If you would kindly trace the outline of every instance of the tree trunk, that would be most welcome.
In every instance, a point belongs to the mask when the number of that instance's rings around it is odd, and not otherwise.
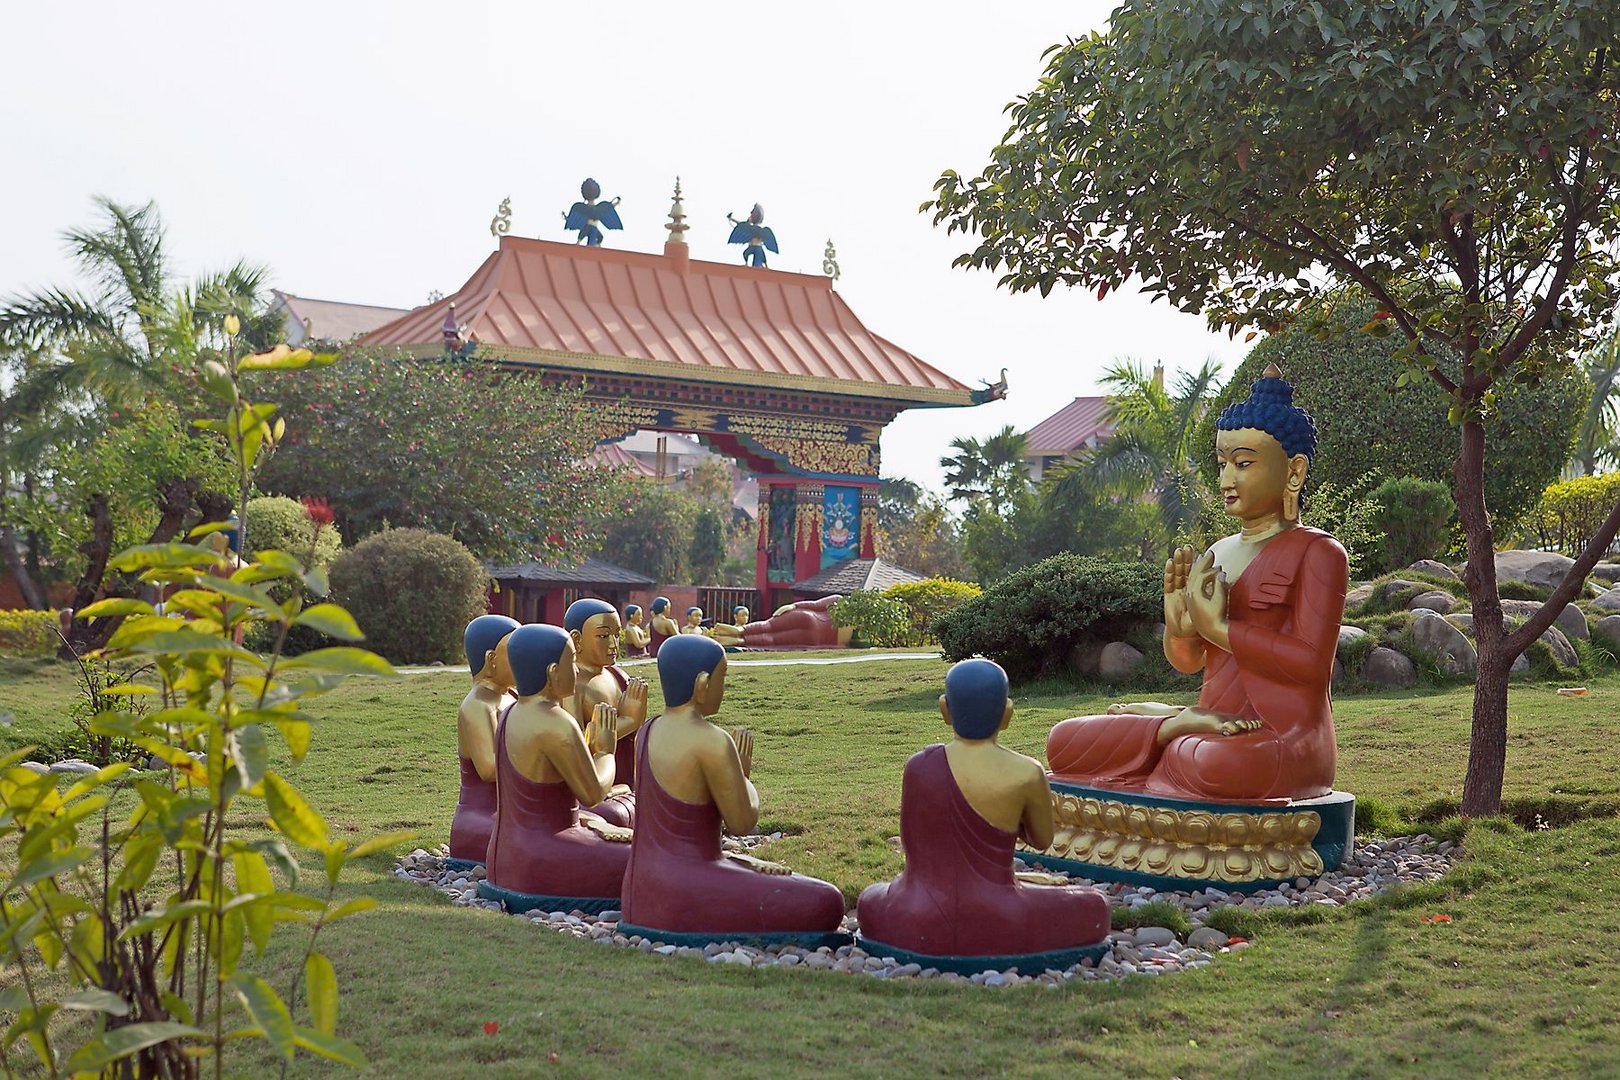
[[[31,609],[42,610],[47,607],[43,595],[35,584],[25,565],[22,555],[17,546],[17,538],[13,528],[9,525],[0,526],[0,549],[3,549],[6,562],[25,604]]]
[[[86,569],[76,584],[69,606],[76,612],[88,606],[98,599],[107,564],[111,557],[114,535],[108,496],[100,494],[91,496],[84,511],[91,520],[91,536],[79,547],[87,559]],[[75,614],[66,636],[67,640],[57,654],[62,658],[70,659],[98,646],[88,643],[89,622]]]
[[[1464,578],[1471,599],[1479,662],[1473,710],[1469,757],[1464,783],[1462,814],[1469,816],[1489,816],[1500,812],[1507,734],[1507,672],[1515,656],[1503,647],[1503,613],[1498,593],[1494,559],[1494,535],[1483,490],[1484,428],[1478,421],[1463,424],[1460,450],[1454,473],[1459,520],[1466,536],[1468,558]]]

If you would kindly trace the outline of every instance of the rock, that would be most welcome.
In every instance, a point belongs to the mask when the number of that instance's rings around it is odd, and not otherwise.
[[[1008,980],[1002,973],[996,972],[987,972],[983,978],[982,985],[989,987],[1001,987],[1007,985]]]
[[[1408,605],[1408,610],[1428,609],[1440,615],[1448,614],[1458,606],[1459,602],[1454,595],[1443,590],[1434,590],[1417,595]]]
[[[1527,656],[1522,653],[1516,657],[1510,667],[1509,676],[1527,673],[1530,669],[1530,662]]]
[[[1401,688],[1409,686],[1415,681],[1415,668],[1410,659],[1388,646],[1379,646],[1373,650],[1364,663],[1361,672],[1362,677],[1374,685],[1387,688]]]
[[[677,951],[677,946],[668,944],[655,947],[652,951],[657,954],[667,956],[672,955]]]
[[[1427,614],[1414,619],[1411,628],[1415,644],[1436,662],[1443,674],[1450,676],[1471,674],[1477,670],[1477,655],[1474,647],[1465,634],[1438,614]]]
[[[1620,581],[1620,563],[1605,562],[1596,564],[1591,572],[1592,576],[1611,585]]]
[[[1133,934],[1136,945],[1141,946],[1169,946],[1176,942],[1175,934],[1169,928],[1154,926],[1144,926],[1136,929]]]
[[[1345,603],[1347,609],[1364,604],[1371,599],[1374,591],[1372,583],[1360,583],[1348,590]]]
[[[1429,559],[1422,559],[1411,564],[1408,569],[1417,572],[1426,573],[1432,576],[1442,577],[1452,580],[1458,580],[1458,575],[1449,567],[1443,563]]]
[[[1579,667],[1579,657],[1565,636],[1558,627],[1551,627],[1541,636],[1541,640],[1549,646],[1557,663],[1561,666],[1569,668]]]
[[[97,767],[80,759],[68,759],[52,764],[49,768],[49,773],[64,774],[90,774],[98,771]]]
[[[1566,638],[1589,639],[1590,635],[1586,615],[1577,607],[1570,603],[1561,611],[1555,621],[1555,625],[1560,629]],[[1543,605],[1535,601],[1502,600],[1501,604],[1505,615],[1511,618],[1522,619],[1529,619],[1539,612]]]
[[[1389,602],[1394,595],[1402,591],[1414,588],[1423,588],[1423,583],[1398,578],[1394,578],[1377,587],[1377,593],[1385,602]]]
[[[1620,587],[1611,587],[1590,602],[1593,607],[1603,611],[1620,612]]]
[[[1593,634],[1599,639],[1608,643],[1613,647],[1620,648],[1620,615],[1610,615],[1598,621],[1591,629]]]
[[[1340,685],[1344,679],[1345,673],[1344,664],[1335,656],[1332,672],[1330,678],[1330,685],[1336,687]]]
[[[1115,641],[1104,646],[1099,657],[1098,673],[1103,679],[1116,680],[1128,678],[1140,667],[1144,660],[1144,654],[1129,644]]]
[[[17,763],[17,767],[42,775],[50,772],[51,768],[47,764],[30,760],[25,760]]]
[[[1533,586],[1552,589],[1561,581],[1574,562],[1571,558],[1556,553],[1522,550],[1498,551],[1495,556],[1496,573],[1499,580],[1512,580],[1524,582]]]
[[[1189,936],[1188,943],[1192,947],[1211,952],[1226,946],[1229,938],[1225,932],[1206,926],[1193,931]]]
[[[1351,625],[1342,625],[1339,630],[1338,636],[1337,649],[1341,650],[1363,637],[1367,636],[1367,631],[1359,627]]]
[[[1447,621],[1466,635],[1472,640],[1474,639],[1473,617],[1470,612],[1446,616]]]
[[[1071,670],[1080,675],[1093,676],[1098,674],[1103,646],[1094,641],[1081,641],[1072,647],[1068,656],[1068,662]]]

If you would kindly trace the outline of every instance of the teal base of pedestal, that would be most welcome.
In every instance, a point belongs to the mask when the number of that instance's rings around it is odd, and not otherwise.
[[[443,863],[444,869],[454,872],[463,872],[484,866],[482,860],[473,860],[450,857],[446,857]]]
[[[1354,843],[1354,795],[1337,791],[1315,799],[1276,804],[1197,801],[1133,793],[1052,779],[1050,783],[1057,833],[1052,847],[1038,852],[1020,847],[1016,854],[1025,861],[1086,878],[1178,891],[1200,891],[1207,888],[1242,894],[1280,886],[1302,876],[1313,877],[1341,866]],[[1160,858],[1172,858],[1179,851],[1208,852],[1215,866],[1234,864],[1241,871],[1224,876],[1164,873],[1142,868],[1145,856],[1132,863],[1129,852],[1145,853],[1155,847]],[[1300,815],[1314,815],[1319,823],[1308,843],[1292,840]],[[1266,857],[1280,857],[1282,865],[1294,864],[1288,872],[1266,874],[1255,869],[1269,864]],[[1076,850],[1108,854],[1108,858],[1075,857]]]
[[[892,957],[901,964],[915,963],[926,969],[931,967],[940,971],[968,975],[989,971],[1003,972],[1015,968],[1020,975],[1037,975],[1050,969],[1064,971],[1087,959],[1098,960],[1111,949],[1106,941],[1091,945],[1037,953],[979,956],[934,955],[914,952],[861,936],[855,942],[871,956]]]
[[[640,926],[620,920],[617,932],[626,936],[640,936],[647,939],[681,947],[702,947],[712,944],[733,943],[758,947],[791,946],[812,950],[823,947],[836,948],[851,944],[854,940],[851,935],[843,932],[675,932]]]
[[[499,901],[507,911],[518,914],[534,910],[572,912],[576,910],[592,915],[619,908],[620,897],[582,897],[554,896],[520,893],[494,885],[487,881],[480,881],[477,886],[477,894],[481,899]]]

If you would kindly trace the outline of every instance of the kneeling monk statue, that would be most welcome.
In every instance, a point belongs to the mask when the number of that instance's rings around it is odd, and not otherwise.
[[[1016,840],[1044,849],[1054,839],[1051,794],[1041,763],[998,745],[997,736],[1014,714],[1005,671],[991,660],[969,659],[951,667],[939,708],[956,735],[949,744],[928,746],[905,764],[899,820],[906,867],[894,881],[868,886],[858,901],[861,944],[867,952],[947,970],[971,972],[1017,966],[1027,975],[1049,968],[1062,969],[1105,951],[1110,922],[1107,900],[1091,886],[1034,884],[1046,874],[1016,879],[1011,864]]]
[[[582,729],[602,704],[617,711],[619,740],[616,750],[616,782],[601,802],[586,809],[611,823],[632,829],[635,823],[634,776],[634,735],[647,716],[648,689],[644,679],[629,677],[616,663],[623,628],[613,606],[599,599],[583,598],[571,604],[564,614],[564,626],[572,640],[577,676],[572,711]]]
[[[461,782],[458,803],[452,819],[447,867],[453,870],[464,870],[483,863],[496,811],[496,769],[494,739],[500,713],[505,707],[513,687],[512,673],[501,641],[520,625],[516,620],[496,613],[475,617],[464,630],[464,646],[474,684],[457,711],[457,740]]]
[[[1226,512],[1241,521],[1241,531],[1218,541],[1200,557],[1184,546],[1165,564],[1163,652],[1177,671],[1204,672],[1201,694],[1191,708],[1148,702],[1110,706],[1106,714],[1063,720],[1049,731],[1046,757],[1061,798],[1066,783],[1150,796],[1145,813],[1121,843],[1099,844],[1095,853],[1145,860],[1135,868],[1226,881],[1260,880],[1320,872],[1321,865],[1300,842],[1312,843],[1336,865],[1348,840],[1349,796],[1332,792],[1337,758],[1329,689],[1347,583],[1346,552],[1332,536],[1297,521],[1317,437],[1313,418],[1292,403],[1293,388],[1270,366],[1244,401],[1231,405],[1218,417],[1215,449]],[[1080,833],[1122,817],[1076,802]],[[1335,807],[1289,816],[1297,803],[1333,795]],[[1287,808],[1268,814],[1226,812],[1221,802]],[[1313,840],[1318,829],[1337,838],[1330,843]],[[1081,792],[1095,803],[1104,796]]]
[[[599,803],[614,781],[615,711],[600,705],[583,733],[569,710],[575,687],[573,645],[568,633],[554,626],[530,624],[513,631],[505,643],[516,681],[518,700],[504,714],[495,737],[499,805],[486,859],[487,878],[478,887],[479,897],[503,901],[510,911],[579,909],[594,913],[617,907],[623,875],[629,856],[630,832],[579,811],[580,804]]]
[[[812,948],[849,941],[838,932],[845,909],[840,891],[828,882],[792,873],[787,867],[745,856],[721,853],[721,824],[737,836],[751,833],[759,820],[759,798],[750,778],[753,735],[742,728],[730,735],[708,720],[721,709],[727,660],[722,646],[706,636],[684,635],[664,641],[657,659],[667,710],[644,725],[638,738],[638,822],[625,877],[620,931],[679,944],[731,940],[801,944]]]

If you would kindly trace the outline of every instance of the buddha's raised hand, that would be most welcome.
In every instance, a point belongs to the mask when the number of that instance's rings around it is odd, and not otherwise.
[[[596,704],[593,710],[593,714],[585,732],[587,745],[593,756],[614,753],[617,741],[617,710],[606,704]]]
[[[640,678],[630,678],[626,688],[621,695],[618,709],[628,718],[638,722],[646,720],[648,698],[648,686],[645,680]]]
[[[1208,552],[1200,559],[1194,568],[1187,587],[1183,592],[1186,605],[1195,628],[1199,635],[1223,648],[1227,648],[1227,609],[1229,585],[1223,573],[1216,567],[1213,552]]]
[[[732,730],[730,734],[739,756],[743,775],[748,778],[751,774],[751,770],[754,740],[752,731],[743,727]]]
[[[1188,638],[1197,636],[1197,630],[1187,606],[1185,594],[1194,558],[1193,548],[1184,546],[1175,551],[1165,565],[1164,578],[1164,618],[1167,630],[1172,636]]]

